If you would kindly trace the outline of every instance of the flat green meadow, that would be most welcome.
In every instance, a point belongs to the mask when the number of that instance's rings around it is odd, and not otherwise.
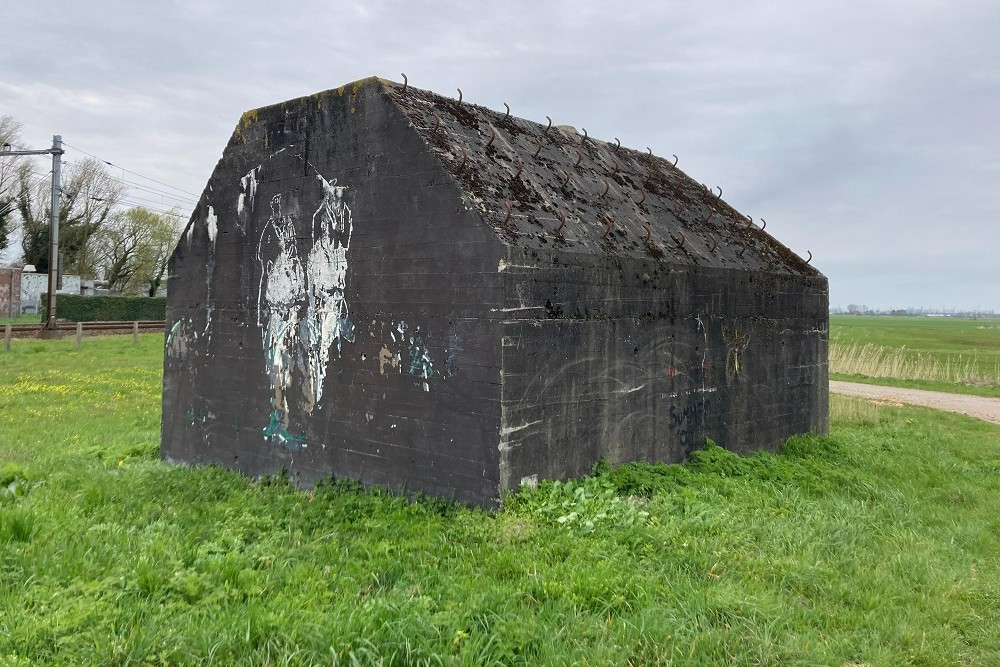
[[[71,341],[15,341],[9,354],[0,350],[0,665],[580,664],[777,665],[999,665],[1000,654],[1000,428],[956,415],[890,407],[834,396],[832,435],[793,438],[779,453],[739,457],[711,444],[684,465],[597,466],[594,476],[511,495],[500,512],[486,512],[426,499],[408,500],[339,480],[302,492],[279,478],[254,481],[218,468],[169,466],[158,461],[162,335],[144,334],[135,348],[130,336],[87,338],[78,352]]]
[[[830,379],[846,380],[978,395],[989,397],[1000,397],[1000,319],[979,318],[869,316],[831,315],[830,320]]]

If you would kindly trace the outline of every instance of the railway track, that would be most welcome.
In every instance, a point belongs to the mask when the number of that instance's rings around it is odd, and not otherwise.
[[[137,329],[139,333],[164,332],[165,321],[146,321],[130,322],[110,321],[84,322],[80,323],[59,321],[56,329],[64,335],[76,333],[79,324],[84,335],[109,335],[134,333]],[[11,338],[27,338],[36,337],[43,328],[43,324],[13,324],[11,325],[0,325],[0,336],[4,335],[6,326],[10,326]]]

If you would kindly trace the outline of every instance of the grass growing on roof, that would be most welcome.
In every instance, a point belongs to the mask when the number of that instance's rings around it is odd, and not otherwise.
[[[794,438],[779,455],[737,456],[711,445],[686,465],[599,466],[595,476],[514,494],[500,513],[486,513],[431,500],[411,502],[341,480],[305,493],[276,478],[256,483],[216,467],[174,467],[158,462],[161,335],[144,334],[137,350],[128,336],[91,339],[77,352],[70,341],[15,341],[11,354],[0,354],[0,662],[11,664],[279,664],[786,664],[1000,664],[1000,552],[1000,429],[959,416],[834,399],[832,436]]]

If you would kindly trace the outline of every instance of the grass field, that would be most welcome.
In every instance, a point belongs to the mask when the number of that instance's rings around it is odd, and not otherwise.
[[[7,324],[41,324],[41,316],[37,314],[29,314],[27,315],[23,315],[17,318],[6,318],[0,317],[0,325]]]
[[[830,372],[833,379],[852,380],[995,397],[1000,397],[1000,319],[906,317],[830,316]]]
[[[148,334],[135,349],[129,337],[92,338],[77,352],[70,341],[15,341],[11,353],[0,352],[0,665],[127,664],[514,664],[997,665],[1000,656],[1000,428],[957,416],[833,397],[834,429],[829,437],[796,437],[780,453],[741,458],[711,446],[685,466],[629,466],[508,498],[504,511],[489,513],[428,501],[410,502],[338,481],[304,493],[277,479],[254,482],[217,468],[177,468],[157,461],[162,335]]]

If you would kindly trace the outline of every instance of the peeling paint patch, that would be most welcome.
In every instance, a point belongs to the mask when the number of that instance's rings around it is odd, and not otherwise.
[[[511,427],[507,427],[501,428],[500,434],[502,437],[528,428],[535,425],[542,423],[542,420],[536,420],[536,421],[525,423],[517,426]]]

